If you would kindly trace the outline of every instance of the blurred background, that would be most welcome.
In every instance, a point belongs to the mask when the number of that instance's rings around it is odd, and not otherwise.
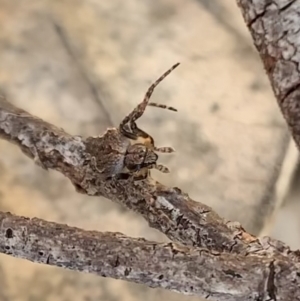
[[[153,95],[152,101],[176,107],[180,112],[175,113],[150,107],[138,124],[153,136],[158,146],[172,146],[177,150],[176,154],[160,156],[160,161],[171,169],[171,174],[164,175],[154,171],[152,176],[165,184],[180,187],[194,199],[207,204],[227,219],[240,221],[249,232],[259,235],[271,235],[284,241],[294,248],[300,247],[299,224],[299,188],[298,153],[281,116],[267,78],[235,1],[184,0],[126,0],[101,1],[91,0],[0,0],[0,89],[12,103],[64,129],[71,134],[90,136],[102,134],[107,127],[117,126],[120,121],[143,97],[150,84],[175,63],[181,62],[180,66],[162,82]],[[144,220],[134,213],[104,198],[93,198],[78,194],[66,178],[54,171],[47,172],[36,166],[13,145],[0,140],[0,210],[20,215],[40,218],[86,229],[105,231],[118,231],[134,237],[144,237],[151,240],[167,241],[162,234],[150,228]],[[194,300],[198,299],[130,283],[62,270],[0,255],[0,301],[10,301],[127,300]]]

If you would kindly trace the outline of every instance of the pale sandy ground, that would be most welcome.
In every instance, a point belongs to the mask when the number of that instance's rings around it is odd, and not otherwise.
[[[73,134],[86,135],[99,135],[109,126],[116,125],[142,98],[150,83],[176,62],[183,64],[166,79],[153,95],[153,100],[179,108],[178,114],[150,108],[139,124],[154,136],[158,145],[171,145],[177,149],[176,155],[161,157],[161,161],[168,165],[172,171],[168,176],[154,173],[155,177],[167,184],[179,187],[188,192],[190,196],[211,206],[224,217],[241,222],[252,233],[268,233],[272,227],[270,223],[272,210],[279,206],[288,189],[298,155],[294,148],[288,148],[289,137],[261,64],[239,11],[234,1],[186,0],[160,0],[156,1],[124,0],[105,1],[87,0],[0,0],[0,87],[13,103]],[[67,179],[54,171],[47,172],[37,167],[14,146],[0,140],[0,210],[30,217],[34,216],[83,228],[104,231],[119,231],[131,236],[163,241],[165,237],[152,229],[137,215],[103,198],[92,198],[77,194]],[[139,285],[44,266],[0,255],[0,301],[19,301],[144,300],[200,300],[161,290],[155,290]],[[298,231],[299,193],[294,192],[275,220],[274,234],[296,248],[300,245]]]

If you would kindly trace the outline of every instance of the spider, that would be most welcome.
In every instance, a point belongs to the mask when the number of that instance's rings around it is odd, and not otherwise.
[[[153,137],[138,127],[136,122],[144,113],[147,106],[151,106],[159,108],[171,110],[177,112],[176,108],[152,102],[150,102],[150,99],[154,90],[157,85],[177,67],[179,66],[179,62],[170,68],[149,87],[142,102],[128,115],[122,121],[119,126],[120,133],[133,141],[127,152],[127,158],[125,158],[125,165],[129,171],[138,172],[136,177],[143,178],[148,175],[148,170],[154,168],[164,173],[169,173],[169,169],[165,166],[161,164],[157,164],[158,155],[154,152],[171,153],[175,151],[172,147],[157,147],[155,146]]]
[[[155,147],[154,140],[149,134],[142,130],[137,126],[136,122],[143,114],[147,106],[152,106],[173,111],[177,111],[175,108],[151,102],[150,98],[156,86],[180,64],[178,62],[168,70],[151,85],[147,91],[143,100],[130,114],[126,116],[120,124],[118,129],[114,128],[108,129],[106,133],[101,137],[88,137],[86,143],[87,152],[90,153],[93,163],[101,177],[105,179],[115,177],[122,179],[126,179],[132,175],[135,180],[146,179],[150,173],[149,169],[156,169],[166,174],[170,171],[165,165],[157,164],[158,156],[155,152],[167,153],[171,153],[175,150],[171,147]]]

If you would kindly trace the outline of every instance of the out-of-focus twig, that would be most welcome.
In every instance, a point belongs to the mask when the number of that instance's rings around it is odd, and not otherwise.
[[[300,0],[258,0],[254,1],[242,0],[237,0],[239,6],[252,36],[255,45],[260,55],[266,71],[268,75],[279,105],[284,117],[288,124],[293,137],[299,148],[300,146],[300,71],[299,67],[300,61],[300,24],[299,20]]]

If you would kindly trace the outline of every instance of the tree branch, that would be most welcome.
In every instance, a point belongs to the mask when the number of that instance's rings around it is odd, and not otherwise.
[[[299,20],[300,0],[261,0],[259,1],[237,0],[239,6],[252,36],[255,45],[261,57],[268,75],[282,113],[288,124],[293,137],[299,149],[300,146],[300,112],[299,108],[300,102],[300,72],[299,68],[300,58],[300,24]]]
[[[130,179],[126,180],[102,180],[98,171],[93,168],[90,158],[94,156],[101,158],[111,142],[107,140],[104,136],[85,139],[81,137],[69,135],[64,131],[8,103],[4,98],[0,98],[0,137],[17,144],[26,155],[34,159],[36,163],[45,168],[51,168],[59,171],[69,178],[79,192],[94,196],[100,195],[126,206],[126,207],[139,213],[148,221],[150,226],[159,230],[166,234],[172,241],[176,241],[186,245],[204,247],[216,251],[244,252],[249,253],[252,249],[258,250],[263,248],[256,238],[247,233],[240,227],[233,229],[227,226],[223,219],[219,216],[209,207],[204,204],[191,200],[187,194],[182,192],[179,188],[169,188],[153,180],[134,182]]]
[[[128,281],[145,284],[151,287],[160,287],[186,294],[191,294],[217,301],[228,300],[236,301],[249,300],[296,300],[294,296],[299,296],[300,278],[298,274],[300,264],[279,256],[275,259],[262,256],[244,256],[232,254],[213,252],[203,249],[185,247],[171,243],[164,244],[147,241],[143,239],[135,239],[127,237],[119,233],[101,233],[94,231],[86,231],[64,225],[48,222],[35,218],[31,219],[12,215],[8,213],[0,213],[0,252],[35,262],[57,266],[72,270],[81,271]],[[276,293],[277,299],[271,299]]]

